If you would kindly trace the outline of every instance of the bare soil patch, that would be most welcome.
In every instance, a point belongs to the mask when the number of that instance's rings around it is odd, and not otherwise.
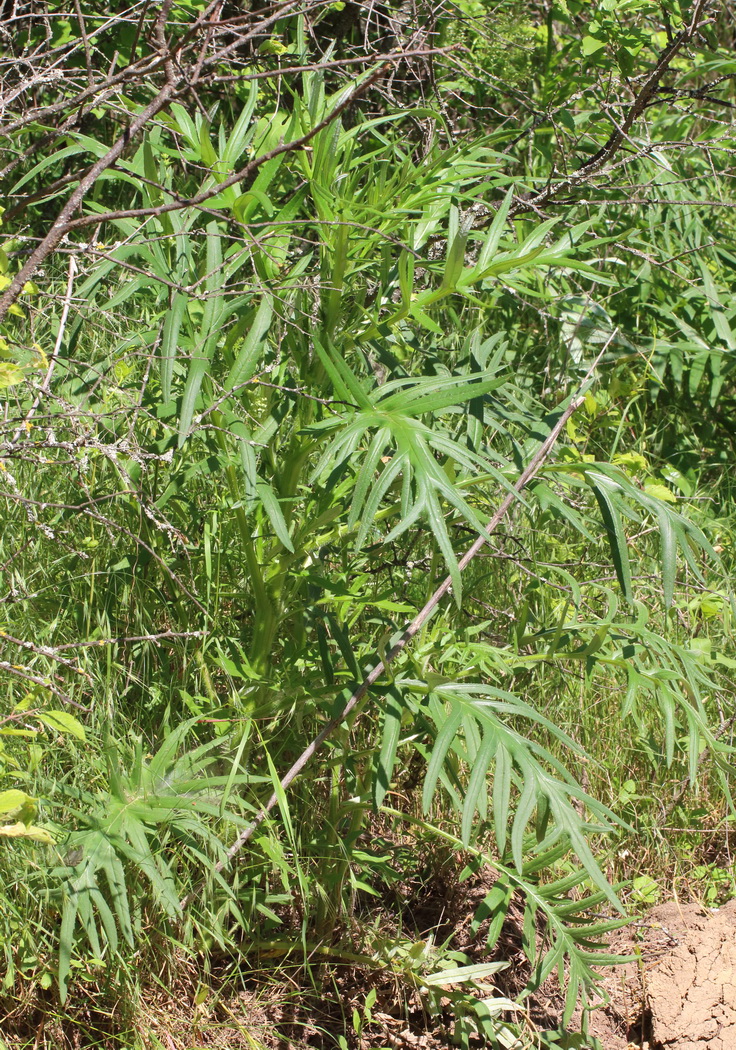
[[[621,954],[637,954],[638,961],[618,968],[603,982],[611,1001],[592,1016],[590,1029],[606,1050],[732,1050],[736,1047],[736,900],[716,909],[707,909],[697,904],[667,903],[654,909],[641,921],[622,930],[614,937],[612,947]]]

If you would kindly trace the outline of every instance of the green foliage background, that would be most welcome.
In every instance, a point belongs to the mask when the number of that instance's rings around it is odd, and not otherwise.
[[[5,316],[0,362],[3,603],[0,729],[0,932],[11,1037],[22,1047],[31,1005],[82,1024],[74,1002],[92,996],[89,1045],[157,1045],[138,1008],[156,974],[194,965],[251,981],[276,951],[317,991],[340,958],[391,976],[458,1045],[561,1045],[561,1033],[533,1033],[513,1009],[557,972],[564,988],[560,1030],[591,997],[624,907],[648,903],[684,877],[693,896],[713,904],[734,892],[728,857],[732,747],[731,457],[734,386],[732,152],[733,60],[722,6],[641,0],[563,0],[548,5],[474,2],[424,10],[312,4],[249,14],[252,35],[212,63],[196,90],[183,87],[95,182],[65,235]],[[6,289],[84,173],[156,94],[156,75],[134,77],[64,126],[65,107],[96,70],[156,58],[154,18],[81,3],[81,22],[60,5],[18,13],[20,32],[2,65],[9,89],[23,81],[18,51],[65,70],[8,111],[3,141],[6,203],[0,265]],[[286,792],[279,779],[397,639],[446,574],[453,591]],[[448,869],[458,886],[487,886],[475,915],[473,950],[414,922],[411,895],[431,900]],[[574,397],[584,398],[550,457],[462,577],[457,565]],[[615,156],[589,167],[676,36],[695,17],[701,20]],[[327,1025],[322,1045],[380,1045],[372,998],[361,1015]],[[165,30],[183,55],[203,4],[173,3]],[[526,964],[514,977],[500,973],[504,936],[514,923]],[[279,804],[234,857],[227,853],[273,791]],[[131,1006],[116,1028],[90,1035],[123,988]],[[384,65],[385,53],[423,53]]]

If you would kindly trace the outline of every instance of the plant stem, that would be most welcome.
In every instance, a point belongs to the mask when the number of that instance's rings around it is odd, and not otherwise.
[[[297,777],[325,741],[353,710],[370,689],[419,631],[432,614],[441,600],[451,590],[452,580],[449,574],[435,591],[422,609],[407,627],[398,641],[374,667],[354,691],[340,713],[328,721],[320,732],[309,744],[280,781],[279,793],[274,792],[263,808],[240,834],[228,851],[226,857],[215,865],[214,871],[218,873],[230,864],[278,802],[279,796]],[[578,396],[572,399],[515,484],[513,492],[507,495],[491,519],[484,533],[477,538],[459,561],[458,565],[461,572],[483,548],[518,496],[533,478],[550,454],[567,422],[584,401],[584,397]],[[199,884],[179,902],[183,911],[200,892],[203,883]],[[585,380],[593,373],[596,361]]]

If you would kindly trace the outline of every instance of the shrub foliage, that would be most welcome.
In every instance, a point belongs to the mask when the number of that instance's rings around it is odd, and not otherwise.
[[[608,932],[621,922],[625,845],[651,837],[661,812],[696,821],[685,792],[700,785],[714,814],[730,806],[731,727],[720,701],[730,673],[729,514],[734,335],[732,232],[733,74],[728,6],[696,0],[567,0],[364,5],[302,0],[248,6],[184,0],[135,6],[18,2],[3,31],[3,242],[0,252],[0,454],[3,706],[0,712],[0,922],[8,998],[31,980],[63,1000],[83,981],[132,981],[132,961],[145,943],[171,958],[179,945],[210,958],[278,940],[297,953],[352,951],[402,977],[438,1013],[450,1002],[459,1045],[475,1034],[521,1047],[525,1032],[511,1000],[489,990],[502,930],[520,902],[527,974],[512,992],[521,1003],[555,971],[566,989],[562,1025],[594,995]],[[453,855],[457,877],[490,885],[474,919],[482,959],[410,949],[400,926],[381,941],[371,920],[431,853]]]

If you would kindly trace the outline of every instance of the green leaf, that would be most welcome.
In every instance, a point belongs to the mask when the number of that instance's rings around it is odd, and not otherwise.
[[[68,991],[68,981],[71,971],[71,959],[73,948],[73,940],[78,908],[77,894],[73,892],[68,895],[63,908],[59,936],[58,969],[59,997],[62,1005],[66,1002]]]
[[[162,336],[160,356],[160,370],[163,402],[171,401],[172,382],[174,365],[178,351],[178,344],[181,325],[186,313],[187,303],[187,296],[183,293],[175,292],[173,298],[172,305],[165,318]]]
[[[510,187],[496,212],[493,221],[483,241],[477,261],[471,273],[472,279],[476,280],[479,274],[483,274],[493,261],[505,229],[507,216],[513,199],[513,187]]]
[[[663,596],[665,609],[670,610],[673,601],[676,572],[676,560],[677,542],[675,530],[671,521],[665,513],[659,513],[658,520],[661,542],[661,558],[663,577]]]
[[[430,975],[424,975],[421,982],[428,987],[444,987],[450,985],[481,981],[488,977],[509,967],[510,963],[501,961],[500,962],[484,963],[448,968]]]
[[[79,141],[73,144],[54,151],[39,162],[18,181],[13,186],[9,191],[9,196],[17,194],[22,187],[33,180],[51,165],[58,165],[63,159],[82,156],[90,152],[99,158],[107,152],[108,147],[85,136],[79,136]]]
[[[448,245],[445,266],[442,279],[442,289],[454,290],[463,271],[466,247],[468,239],[468,233],[461,228],[457,228]],[[458,227],[459,219],[455,208],[455,226]]]
[[[332,381],[338,398],[350,403],[356,403],[359,408],[368,409],[373,407],[358,378],[339,353],[332,347],[323,345],[315,338],[314,347],[316,352]]]
[[[22,368],[14,363],[6,362],[0,362],[0,390],[5,389],[18,384],[24,380],[25,374]]]
[[[250,329],[242,344],[237,357],[231,368],[225,384],[225,389],[229,391],[240,387],[251,379],[263,354],[263,343],[271,325],[273,317],[273,306],[272,297],[265,295],[262,300],[256,313]]]
[[[606,48],[606,42],[590,35],[587,35],[583,37],[581,46],[583,55],[587,57],[593,56]]]
[[[248,97],[235,124],[232,129],[221,157],[221,163],[224,169],[235,169],[237,163],[253,135],[254,130],[251,126],[259,94],[257,81],[251,81]]]
[[[543,726],[572,753],[579,749],[575,742],[539,711],[513,694],[484,685],[463,682],[438,685],[432,695],[436,700],[431,709],[437,732],[428,766],[423,793],[424,812],[430,807],[440,774],[451,752],[457,750],[459,729],[464,726],[466,742],[469,723],[476,722],[491,738],[493,745],[482,746],[475,754],[471,776],[473,793],[470,804],[471,812],[477,808],[477,792],[481,774],[476,767],[487,773],[488,765],[495,755],[497,763],[505,748],[509,761],[501,776],[502,784],[494,796],[496,836],[506,824],[508,809],[507,786],[513,765],[520,779],[521,792],[513,814],[511,834],[511,850],[516,870],[523,868],[527,826],[535,810],[542,803],[548,808],[553,824],[546,841],[553,841],[565,834],[591,879],[601,892],[617,909],[621,908],[615,893],[601,871],[589,844],[589,826],[575,807],[581,799],[600,823],[600,830],[609,829],[620,820],[603,804],[585,793],[558,759],[534,740],[533,734],[524,734],[515,727],[520,717]],[[469,840],[469,819],[462,822]],[[411,682],[405,679],[402,683],[405,689]]]
[[[0,792],[0,817],[7,819],[18,818],[26,822],[25,818],[33,819],[36,812],[36,800],[21,790],[15,789],[9,789]]]
[[[37,715],[38,720],[58,732],[63,733],[67,733],[72,736],[81,741],[86,741],[86,735],[84,727],[76,717],[65,711],[55,710],[50,711],[45,711]]]
[[[662,484],[653,482],[647,482],[644,486],[644,492],[648,495],[668,503],[677,503],[677,498],[673,492],[666,486]]]
[[[625,596],[628,600],[632,600],[631,571],[626,537],[621,522],[620,516],[611,498],[608,480],[588,471],[586,475],[591,482],[594,494],[599,506],[608,538],[617,578]]]
[[[374,803],[376,808],[380,808],[390,787],[395,764],[397,747],[399,742],[402,718],[402,707],[400,694],[394,686],[386,693],[381,744],[374,781]]]
[[[293,553],[294,549],[279,502],[270,485],[262,481],[258,481],[256,485],[257,492],[267,516],[279,540],[286,549]]]
[[[498,739],[492,729],[487,729],[483,737],[481,745],[472,763],[471,774],[465,794],[461,827],[461,839],[466,844],[470,844],[473,822],[477,811],[482,818],[485,814],[488,789],[487,776],[487,771],[498,749]]]
[[[505,375],[499,376],[492,373],[479,373],[473,376],[452,376],[445,379],[432,378],[428,380],[412,381],[412,386],[403,386],[398,390],[394,389],[396,384],[387,384],[382,388],[377,407],[382,411],[397,411],[415,418],[424,413],[437,413],[449,408],[461,405],[472,399],[479,398],[497,389],[507,382],[509,377]]]
[[[193,349],[193,353],[183,395],[178,432],[178,447],[182,447],[188,437],[203,380],[209,367],[219,333],[219,325],[224,309],[221,293],[222,273],[222,255],[221,236],[216,222],[210,222],[207,227],[206,282],[207,297],[199,333]]]
[[[445,715],[438,727],[439,731],[433,745],[430,759],[426,771],[423,789],[422,805],[425,813],[429,812],[434,796],[439,778],[449,750],[455,740],[463,719],[463,712],[455,705],[450,705],[449,711],[444,710]]]

